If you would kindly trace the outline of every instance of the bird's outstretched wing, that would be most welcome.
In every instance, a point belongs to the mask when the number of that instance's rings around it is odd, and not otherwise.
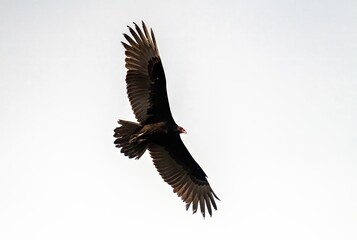
[[[124,34],[124,36],[128,43],[121,42],[126,50],[125,53],[126,57],[125,61],[125,65],[128,70],[126,75],[127,91],[130,103],[137,120],[143,124],[160,121],[168,120],[172,120],[172,117],[167,96],[165,75],[152,28],[150,34],[143,21],[142,24],[142,31],[136,23],[134,29],[128,26],[131,36]]]
[[[149,147],[150,154],[153,159],[154,164],[164,181],[171,185],[174,191],[186,204],[187,211],[192,203],[193,214],[196,212],[199,204],[202,215],[205,216],[205,209],[207,208],[209,214],[212,215],[212,207],[217,211],[217,207],[214,198],[219,199],[213,191],[207,180],[206,175],[202,169],[193,158],[183,143],[179,135],[175,135],[171,140],[167,142],[164,146],[155,144],[150,144]]]

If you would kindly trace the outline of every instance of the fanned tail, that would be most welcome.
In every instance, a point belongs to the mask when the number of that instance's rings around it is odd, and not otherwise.
[[[123,120],[119,120],[118,122],[121,126],[114,129],[114,137],[117,139],[113,142],[117,148],[121,148],[121,152],[125,155],[131,158],[139,159],[141,157],[148,147],[148,144],[146,140],[140,139],[139,140],[137,132],[141,129],[141,125],[137,123]]]

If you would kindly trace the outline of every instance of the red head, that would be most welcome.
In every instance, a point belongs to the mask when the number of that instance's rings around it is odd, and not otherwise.
[[[187,133],[185,129],[180,126],[177,126],[177,131],[181,134],[182,133],[186,134]]]

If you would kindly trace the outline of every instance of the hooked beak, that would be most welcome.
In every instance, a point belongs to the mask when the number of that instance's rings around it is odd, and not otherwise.
[[[187,134],[186,130],[183,128],[179,126],[178,125],[178,129],[179,133],[182,133]]]

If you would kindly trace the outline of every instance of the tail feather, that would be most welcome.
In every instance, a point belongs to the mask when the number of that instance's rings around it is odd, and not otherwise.
[[[131,158],[139,159],[141,157],[148,147],[148,145],[147,141],[140,139],[137,138],[137,132],[141,127],[142,126],[137,123],[123,120],[119,120],[118,122],[121,126],[114,129],[114,137],[117,138],[114,142],[114,143],[117,148],[121,148],[121,152],[125,155]]]

